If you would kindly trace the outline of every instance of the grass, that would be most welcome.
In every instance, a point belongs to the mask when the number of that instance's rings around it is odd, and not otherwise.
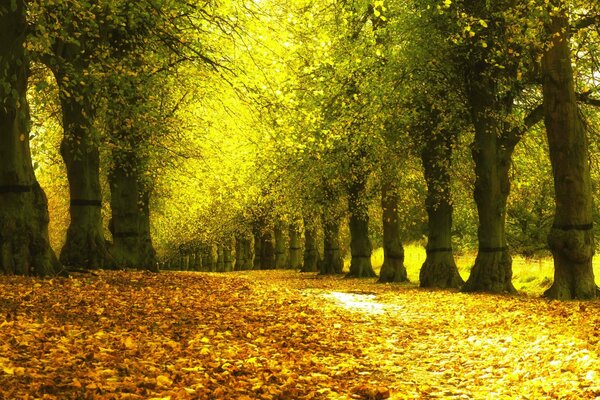
[[[553,278],[553,261],[550,256],[538,258],[527,258],[520,255],[512,255],[513,262],[512,266],[513,270],[513,283],[517,290],[530,294],[537,295],[541,295],[545,289],[549,287]],[[412,282],[419,282],[419,271],[426,257],[425,249],[421,245],[415,244],[409,244],[404,246],[405,254],[405,265],[407,269],[409,280]],[[476,252],[468,252],[463,254],[455,256],[457,266],[462,277],[466,280],[475,261]],[[380,247],[374,250],[371,258],[374,269],[378,274],[383,262],[383,248]],[[600,256],[596,256],[593,261],[594,271],[596,281],[600,286]]]

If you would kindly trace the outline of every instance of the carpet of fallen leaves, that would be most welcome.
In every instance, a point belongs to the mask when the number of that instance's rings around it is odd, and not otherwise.
[[[558,302],[526,297],[512,297],[420,290],[411,285],[378,285],[372,280],[355,280],[286,271],[256,271],[227,274],[115,272],[99,271],[97,276],[86,274],[66,279],[39,280],[21,277],[0,277],[0,399],[46,398],[51,399],[285,399],[530,398],[591,399],[600,397],[600,302]]]

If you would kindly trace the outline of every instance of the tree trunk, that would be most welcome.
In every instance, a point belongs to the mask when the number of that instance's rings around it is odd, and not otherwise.
[[[193,270],[196,271],[202,271],[202,257],[200,249],[198,247],[194,247],[194,257]]]
[[[220,243],[217,247],[217,257],[216,268],[216,272],[224,272],[224,246]]]
[[[48,233],[48,208],[46,196],[34,177],[29,144],[29,110],[26,95],[29,70],[29,61],[25,55],[26,23],[26,2],[18,0],[10,8],[6,2],[0,15],[0,74],[2,81],[0,88],[0,273],[5,274],[34,275],[39,276],[54,275],[61,272],[62,268],[49,244]]]
[[[246,257],[245,263],[243,265],[242,269],[245,270],[252,270],[253,268],[253,260],[255,256],[253,253],[253,248],[254,250],[253,244],[250,238],[245,238],[244,242],[243,243],[245,251]]]
[[[384,260],[383,264],[381,268],[379,282],[383,283],[392,282],[408,282],[407,271],[404,265],[404,251],[401,239],[401,230],[397,206],[398,208],[399,200],[396,189],[385,183],[382,188],[382,193],[381,202],[383,214],[383,238]]]
[[[225,245],[223,247],[223,261],[224,265],[223,268],[223,272],[229,272],[233,271],[233,264],[234,260],[232,255],[232,251],[231,240],[229,239]]]
[[[275,269],[284,269],[288,267],[287,257],[286,250],[286,244],[284,232],[284,228],[285,226],[283,222],[277,221],[274,228],[274,240],[275,246],[274,250],[275,254]]]
[[[211,254],[211,250],[210,246],[203,245],[202,248],[201,254],[202,260],[202,271],[208,272],[211,271],[211,261],[212,259]]]
[[[244,270],[245,263],[247,258],[246,249],[244,242],[245,238],[241,236],[236,236],[235,243],[235,263],[234,270],[239,271]]]
[[[594,251],[594,240],[592,226],[592,190],[586,129],[578,110],[574,84],[569,41],[569,25],[567,15],[563,11],[553,16],[549,28],[552,39],[552,44],[543,56],[543,89],[545,120],[554,180],[555,198],[555,209],[554,222],[547,241],[554,257],[554,283],[545,293],[547,297],[564,300],[573,299],[592,299],[598,296],[598,289],[595,283],[592,262]],[[556,6],[563,8],[562,1],[556,0]]]
[[[302,267],[301,272],[317,272],[319,269],[319,264],[321,263],[319,251],[317,243],[317,228],[312,221],[305,219],[304,222],[304,232],[305,236],[304,247],[303,263]]]
[[[152,244],[150,233],[150,218],[149,201],[150,195],[149,190],[145,189],[133,172],[121,167],[118,161],[115,161],[115,165],[109,176],[109,182],[111,193],[111,203],[112,217],[110,223],[110,228],[113,238],[111,252],[116,266],[120,268],[132,268],[156,271],[156,254]],[[193,256],[190,269],[196,270],[197,265]],[[193,252],[189,255],[194,256]],[[134,155],[128,158],[136,157]]]
[[[67,84],[73,80],[61,72],[55,72],[59,87],[63,118],[64,135],[60,149],[67,171],[71,203],[70,208],[70,224],[68,228],[66,240],[60,254],[60,261],[66,265],[90,269],[113,267],[113,261],[107,250],[106,242],[104,238],[101,211],[102,199],[99,175],[99,161],[98,138],[92,126],[94,111],[92,107],[82,104],[87,95],[83,90],[81,95],[76,93],[75,85]]]
[[[208,268],[209,272],[217,272],[218,270],[218,248],[217,246],[213,244],[208,246],[208,253],[209,259]]]
[[[261,266],[262,258],[262,240],[261,242],[262,233],[260,228],[257,223],[253,228],[254,247],[253,248],[254,253],[253,266],[253,270],[258,270],[262,269],[262,264]]]
[[[350,270],[346,277],[366,278],[377,277],[372,267],[371,260],[372,247],[369,235],[369,218],[366,204],[363,204],[362,197],[365,189],[366,181],[358,179],[359,180],[352,183],[348,194],[349,223],[351,240],[350,244],[352,257],[351,259]]]
[[[267,230],[262,233],[260,241],[261,241],[260,249],[261,247],[261,255],[260,268],[264,270],[273,269],[275,268],[275,252],[273,236],[272,232]]]
[[[507,245],[505,231],[506,206],[510,188],[509,173],[511,158],[515,146],[506,143],[503,129],[506,123],[503,119],[510,115],[511,100],[505,102],[508,106],[497,100],[496,84],[489,75],[491,71],[483,69],[470,81],[469,100],[475,133],[472,149],[476,177],[474,195],[479,217],[478,236],[479,247],[477,256],[470,275],[462,290],[468,292],[512,293],[516,291],[512,283],[512,261]]]
[[[420,286],[436,288],[459,288],[465,283],[458,271],[453,255],[451,235],[453,207],[451,203],[450,168],[452,153],[452,142],[451,137],[443,132],[433,133],[425,139],[425,144],[421,153],[424,174],[428,189],[426,203],[429,230],[426,259],[420,270]]]
[[[298,222],[292,222],[289,227],[289,268],[294,270],[298,270],[302,268],[302,249],[300,239],[301,234],[300,231],[300,227]]]
[[[330,218],[324,215],[323,220],[324,257],[319,269],[321,275],[341,274],[343,270],[343,259],[340,248],[340,221],[335,217]]]

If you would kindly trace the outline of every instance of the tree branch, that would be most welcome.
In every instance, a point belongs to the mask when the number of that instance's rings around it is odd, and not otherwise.
[[[592,93],[592,91],[587,91],[589,92],[581,93],[577,93],[576,96],[578,101],[585,104],[596,107],[600,107],[600,99],[598,99],[590,97]]]
[[[505,140],[506,145],[513,147],[517,145],[525,133],[531,128],[538,123],[543,120],[544,116],[544,108],[543,104],[538,104],[524,119],[522,125],[515,127],[506,135]]]

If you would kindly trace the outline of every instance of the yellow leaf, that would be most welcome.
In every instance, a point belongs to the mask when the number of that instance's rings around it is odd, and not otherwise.
[[[164,375],[159,375],[158,377],[157,375],[156,381],[157,385],[161,387],[167,387],[171,386],[173,382],[172,381],[170,378]]]

